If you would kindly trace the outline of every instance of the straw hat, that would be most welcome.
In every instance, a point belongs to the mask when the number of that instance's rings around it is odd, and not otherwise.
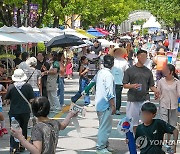
[[[21,69],[17,69],[13,72],[15,73],[12,75],[12,80],[16,82],[20,81],[24,81],[28,78],[27,77],[23,70]]]
[[[112,49],[109,51],[109,53],[111,56],[115,56],[114,53],[116,52],[120,52],[122,56],[126,54],[127,54],[127,50],[124,48],[120,47],[116,47]]]
[[[34,57],[30,57],[30,58],[26,60],[26,64],[29,66],[36,66],[37,64],[37,59]]]

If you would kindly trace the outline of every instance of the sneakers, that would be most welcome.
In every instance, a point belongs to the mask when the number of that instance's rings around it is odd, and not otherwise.
[[[120,111],[118,110],[117,109],[115,114],[117,115],[120,115]]]
[[[96,150],[96,154],[113,154],[105,148],[105,149],[100,150]]]
[[[6,128],[3,128],[2,131],[4,134],[8,134],[8,132]]]
[[[20,149],[19,148],[17,149],[10,148],[10,154],[20,154]]]
[[[114,152],[115,150],[109,147],[107,147],[107,150],[110,152]]]
[[[93,107],[93,105],[91,104],[87,104],[89,105],[84,105],[88,107]]]

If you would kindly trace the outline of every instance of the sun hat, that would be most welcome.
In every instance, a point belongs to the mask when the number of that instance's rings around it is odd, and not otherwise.
[[[114,56],[115,51],[121,52],[122,55],[127,54],[127,50],[125,48],[119,47],[116,46],[116,47],[110,50],[109,53],[111,56]]]
[[[13,72],[15,73],[12,75],[12,80],[16,82],[20,81],[24,81],[28,78],[27,77],[23,70],[21,69],[17,69]]]
[[[37,64],[37,59],[34,57],[30,57],[30,58],[26,60],[26,64],[29,66],[36,66]]]

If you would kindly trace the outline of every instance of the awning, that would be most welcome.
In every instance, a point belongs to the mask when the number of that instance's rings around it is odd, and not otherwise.
[[[110,33],[106,30],[102,28],[96,28],[96,30],[105,35],[109,35]]]
[[[89,38],[94,38],[96,37],[86,32],[85,30],[81,29],[76,29],[77,32],[86,36]]]
[[[93,28],[89,28],[91,29],[87,30],[88,33],[96,37],[101,37],[106,36],[95,29]]]

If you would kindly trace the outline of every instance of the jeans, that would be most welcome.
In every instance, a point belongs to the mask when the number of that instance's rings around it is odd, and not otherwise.
[[[57,91],[56,90],[54,91],[49,91],[47,92],[48,96],[48,99],[50,103],[50,110],[60,110],[61,108],[60,107],[59,100],[57,95]]]
[[[11,126],[11,117],[15,117],[15,118],[19,123],[20,127],[22,128],[22,132],[23,136],[27,139],[27,132],[28,126],[28,122],[30,118],[30,113],[25,113],[21,114],[13,114],[9,115],[10,123]],[[17,142],[15,141],[13,136],[11,134],[10,139],[10,148],[15,149],[19,148],[20,146],[19,142]]]
[[[156,72],[156,81],[158,82],[163,76],[163,75],[162,71],[158,70]]]
[[[75,96],[73,98],[72,96],[72,101],[75,102],[81,97],[78,96],[81,96],[81,93],[89,83],[89,80],[86,78],[80,78],[79,83],[79,90]],[[84,97],[84,99],[85,105],[89,105],[90,104],[90,100],[89,93],[87,93]]]
[[[57,94],[59,96],[60,106],[63,106],[64,104],[64,77],[59,77],[58,89]]]
[[[35,91],[34,89],[34,96],[36,97],[40,97],[40,91]]]
[[[121,104],[121,96],[122,98],[121,94],[122,96],[122,92],[123,86],[121,85],[115,85],[116,99],[116,110],[120,110]]]
[[[97,114],[99,121],[99,126],[97,138],[97,144],[96,146],[97,150],[101,150],[106,148],[107,146],[108,148],[108,139],[110,135],[112,128],[112,111],[110,107],[109,108],[102,112],[97,112]]]

